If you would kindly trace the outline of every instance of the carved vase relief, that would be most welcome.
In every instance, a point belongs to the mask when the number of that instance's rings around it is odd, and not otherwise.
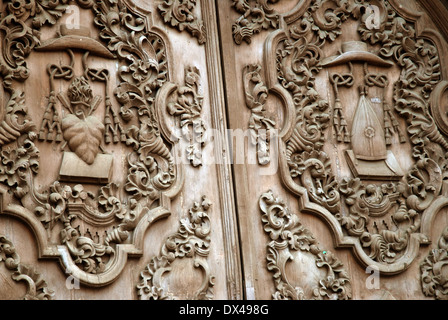
[[[182,168],[175,163],[172,152],[174,146],[172,128],[166,126],[159,118],[169,112],[170,116],[182,118],[180,122],[186,135],[191,130],[202,132],[204,126],[200,117],[202,101],[197,89],[200,85],[200,71],[195,67],[187,67],[185,85],[180,87],[170,82],[169,49],[164,33],[152,26],[149,12],[140,14],[126,1],[75,1],[70,5],[78,7],[83,18],[80,25],[65,24],[68,1],[11,1],[3,5],[1,19],[1,34],[2,46],[0,99],[2,104],[0,139],[1,154],[0,173],[2,201],[2,214],[14,215],[30,225],[39,243],[40,258],[59,258],[64,268],[72,271],[74,276],[86,285],[103,286],[115,280],[125,266],[128,256],[142,256],[144,234],[154,221],[170,215],[170,199],[178,193],[183,183]],[[193,165],[199,165],[200,157],[194,147],[201,144],[200,135],[196,134],[191,149],[187,153]],[[159,8],[174,18],[178,8],[168,9],[168,3]]]
[[[278,1],[233,1],[233,7],[243,15],[232,25],[235,43],[249,42],[262,30],[269,30],[264,46],[263,64],[248,65],[243,71],[243,82],[247,105],[252,111],[249,127],[255,130],[277,129],[279,138],[279,154],[266,157],[279,157],[280,175],[285,186],[298,198],[301,211],[319,216],[329,225],[338,247],[352,247],[357,258],[366,266],[374,266],[384,273],[393,274],[401,272],[409,267],[416,257],[420,246],[430,244],[431,224],[435,216],[446,203],[446,188],[444,181],[446,175],[448,143],[445,135],[447,131],[442,109],[446,96],[446,81],[442,81],[436,35],[429,32],[423,35],[416,26],[419,17],[404,10],[393,1],[345,1],[333,0],[319,1],[310,0],[298,2],[288,13],[276,12],[273,5]],[[283,119],[269,119],[264,106],[268,96],[277,96],[284,106]],[[269,145],[267,138],[260,142]]]

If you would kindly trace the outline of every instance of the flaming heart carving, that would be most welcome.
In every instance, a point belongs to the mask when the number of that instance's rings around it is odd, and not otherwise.
[[[101,122],[94,116],[89,116],[84,119],[83,120],[72,114],[68,114],[62,121],[63,138],[67,141],[69,147],[75,154],[89,165],[93,163],[99,151],[99,147],[101,143],[103,134],[105,128],[102,122]]]

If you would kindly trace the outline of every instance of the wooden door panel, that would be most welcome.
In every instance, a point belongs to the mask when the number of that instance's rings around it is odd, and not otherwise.
[[[234,140],[235,189],[241,233],[241,244],[247,297],[253,299],[417,299],[440,297],[440,288],[428,290],[435,283],[433,276],[426,273],[440,256],[446,220],[444,176],[446,160],[446,132],[438,110],[444,110],[445,75],[446,45],[442,27],[425,12],[425,2],[378,1],[229,1],[219,3],[223,49],[223,55],[230,128],[248,132],[248,146],[243,147]],[[439,5],[440,12],[446,12],[443,5]]]

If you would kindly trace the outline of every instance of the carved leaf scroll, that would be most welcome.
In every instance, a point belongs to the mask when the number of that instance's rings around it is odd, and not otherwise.
[[[187,67],[185,70],[185,85],[178,88],[174,94],[178,97],[175,101],[168,104],[167,108],[170,115],[178,117],[182,136],[190,143],[186,150],[187,158],[194,167],[202,165],[202,149],[205,142],[205,124],[201,117],[201,114],[203,106],[203,96],[200,95],[199,90],[200,82],[199,84],[200,76],[199,70],[195,67]]]
[[[275,300],[298,300],[311,299],[315,300],[330,299],[346,300],[351,298],[351,283],[343,265],[332,252],[323,250],[319,247],[316,239],[306,227],[302,224],[297,215],[291,212],[282,200],[277,197],[270,191],[262,194],[259,201],[259,205],[262,212],[262,220],[264,229],[271,239],[267,246],[267,269],[272,272],[277,291],[272,295]],[[295,252],[308,254],[315,264],[315,269],[323,269],[323,276],[320,280],[316,271],[313,275],[312,266],[302,265],[293,271],[301,273],[303,283],[315,281],[307,292],[300,286],[292,284],[288,279],[287,264],[293,261]],[[304,278],[312,279],[306,282]]]
[[[393,1],[374,1],[379,10],[378,26],[372,27],[368,1],[311,0],[303,2],[286,13],[267,15],[267,1],[233,1],[233,8],[244,14],[233,27],[240,36],[234,39],[238,43],[245,39],[249,42],[255,30],[270,27],[276,30],[267,35],[264,47],[264,61],[261,67],[265,69],[267,90],[263,91],[263,99],[273,93],[283,101],[284,117],[279,148],[280,175],[287,188],[298,196],[301,210],[318,215],[328,222],[339,246],[352,246],[363,265],[376,265],[381,272],[392,274],[406,270],[416,258],[419,246],[429,243],[430,220],[439,210],[436,199],[442,196],[442,183],[448,162],[447,156],[448,142],[444,134],[445,127],[442,121],[434,119],[443,107],[446,85],[441,76],[441,68],[436,39],[419,34],[419,15],[411,15]],[[404,170],[400,158],[393,154],[399,143],[411,150]],[[360,148],[359,140],[368,143],[373,138],[381,142],[381,148]],[[341,165],[348,169],[349,175],[340,171]],[[336,161],[333,152],[342,152]],[[348,34],[341,41],[342,30]],[[257,12],[259,19],[250,20]],[[379,108],[378,116],[371,111]],[[353,103],[352,109],[346,109],[349,103]],[[333,42],[339,50],[331,49]],[[244,29],[247,38],[242,37]],[[352,97],[351,102],[344,97]]]
[[[31,225],[39,243],[40,255],[47,258],[59,258],[62,264],[82,283],[93,286],[107,285],[116,279],[125,266],[128,256],[142,255],[142,237],[154,221],[169,215],[169,202],[182,185],[183,179],[171,153],[172,143],[165,140],[160,131],[156,99],[161,88],[169,83],[168,48],[160,31],[152,28],[147,17],[151,12],[141,13],[126,1],[102,1],[80,0],[72,2],[86,18],[77,28],[71,28],[60,21],[66,13],[68,1],[22,1],[18,0],[3,4],[0,22],[2,61],[0,67],[1,76],[0,99],[4,105],[0,121],[0,180],[9,192],[2,193],[2,201],[8,209],[0,213],[16,216]],[[33,75],[33,79],[48,79],[49,90],[32,99],[17,88],[29,88],[28,80],[31,75],[28,63],[33,51],[41,55],[42,63],[47,63],[41,75]],[[40,40],[42,26],[56,29],[54,38]],[[114,178],[111,173],[116,161],[121,161],[125,175]],[[48,61],[45,52],[60,53],[59,62]],[[54,156],[40,153],[40,148],[47,148],[51,143],[59,146],[51,149]],[[53,181],[42,183],[48,170],[55,170],[48,176],[57,177],[59,168],[59,178]],[[94,61],[116,68],[115,72],[95,65]],[[51,162],[63,161],[55,166],[42,165],[42,158]],[[39,101],[45,101],[43,108],[34,108]],[[36,110],[42,110],[42,115],[36,116]],[[35,125],[41,120],[39,132]],[[197,85],[189,81],[186,87]],[[68,53],[69,62],[64,61]]]
[[[253,35],[258,33],[262,30],[272,28],[276,28],[280,25],[279,15],[275,10],[270,7],[270,4],[278,2],[280,0],[232,0],[233,2],[232,6],[241,14],[242,14],[233,25],[232,30],[235,43],[240,44],[244,41],[250,45],[252,38]]]
[[[172,27],[177,27],[180,31],[187,30],[192,36],[196,37],[199,44],[204,44],[206,41],[206,32],[205,27],[201,19],[198,18],[193,12],[197,4],[197,0],[164,0],[158,7],[160,13],[163,17],[166,23],[170,23]]]
[[[23,300],[51,300],[55,293],[47,287],[49,286],[40,273],[36,272],[34,268],[25,265],[20,262],[20,258],[13,244],[9,239],[2,235],[0,235],[0,263],[3,262],[8,270],[12,273],[11,278],[18,282],[25,282],[27,286],[27,292],[23,298]]]
[[[249,127],[251,134],[251,141],[258,146],[257,154],[258,156],[258,161],[260,165],[265,165],[270,162],[269,141],[270,131],[275,128],[276,122],[267,116],[265,105],[268,95],[268,90],[264,83],[260,73],[261,69],[261,65],[249,65],[244,68],[243,72],[244,86],[247,106],[251,111],[251,116],[249,120]]]
[[[448,228],[445,229],[439,239],[437,248],[431,250],[425,260],[420,264],[422,289],[424,294],[429,297],[433,297],[439,300],[448,300],[448,291],[447,287],[448,281],[448,276],[447,272],[448,264]]]

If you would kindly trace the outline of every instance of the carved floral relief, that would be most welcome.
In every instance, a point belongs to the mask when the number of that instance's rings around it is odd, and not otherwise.
[[[276,95],[283,103],[285,119],[273,119],[277,123],[286,123],[279,130],[279,155],[280,173],[283,183],[299,200],[301,210],[319,216],[327,222],[339,247],[351,246],[356,256],[365,266],[374,265],[382,272],[390,274],[398,273],[409,267],[416,257],[420,246],[429,244],[432,219],[446,203],[444,181],[447,164],[448,143],[443,118],[438,117],[447,86],[442,76],[436,36],[428,31],[424,36],[418,26],[420,16],[405,10],[394,1],[370,1],[308,0],[297,4],[290,12],[280,14],[269,10],[268,1],[233,1],[232,6],[244,15],[234,25],[234,39],[238,45],[244,39],[249,43],[252,35],[262,29],[269,29],[264,46],[264,62],[258,69],[264,71],[265,90],[259,90],[259,97],[265,101],[268,95]],[[378,9],[375,24],[372,23],[373,5]],[[245,86],[246,100],[254,96]]]
[[[204,44],[206,41],[206,32],[205,27],[202,21],[194,12],[197,4],[197,0],[164,0],[158,7],[160,14],[163,16],[165,23],[169,23],[172,27],[176,27],[180,31],[187,30],[190,34],[196,38],[199,44]]]
[[[426,296],[441,300],[448,300],[448,291],[447,287],[448,279],[447,271],[448,265],[448,228],[445,228],[439,239],[437,248],[431,250],[420,266],[421,274],[421,283],[423,292]]]

